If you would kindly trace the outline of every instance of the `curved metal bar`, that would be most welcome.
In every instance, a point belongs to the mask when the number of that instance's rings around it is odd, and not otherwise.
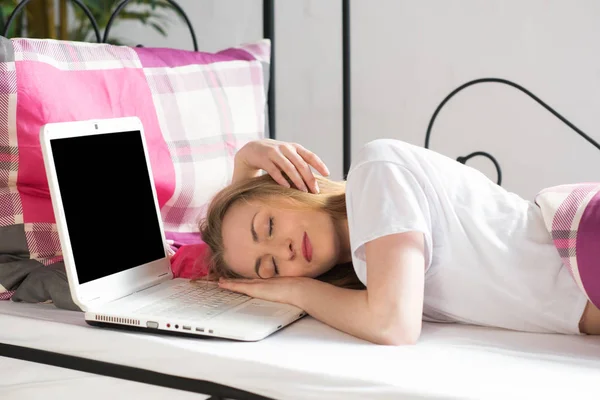
[[[198,46],[196,35],[192,25],[187,15],[184,11],[180,5],[173,0],[164,0],[177,10],[184,19],[192,36],[194,51],[198,51],[199,47]],[[118,15],[132,0],[123,0],[117,6],[115,10],[112,14],[109,20],[105,29],[102,41],[104,43],[106,43],[109,35],[110,30],[115,20]]]
[[[269,69],[269,84],[267,96],[268,116],[268,122],[269,138],[276,139],[275,101],[275,77],[276,71],[275,67],[276,63],[276,56],[275,49],[276,45],[275,38],[275,9],[274,0],[263,0],[263,37],[271,40],[271,49]]]
[[[433,125],[440,111],[447,102],[459,92],[468,87],[481,83],[486,83],[490,82],[497,83],[501,83],[515,88],[526,94],[552,114],[572,129],[600,151],[600,144],[593,139],[578,128],[540,99],[528,90],[521,86],[505,79],[497,78],[481,78],[466,83],[453,90],[437,107],[430,120],[427,130],[425,140],[425,148],[429,148],[429,144]],[[463,163],[474,155],[481,155],[489,158],[495,164],[498,175],[498,184],[500,184],[502,175],[500,166],[496,159],[488,153],[482,152],[477,152],[465,157],[458,157],[456,160]]]
[[[490,154],[486,152],[481,151],[477,151],[470,154],[466,156],[459,156],[456,160],[464,165],[470,159],[476,156],[483,156],[491,160],[494,165],[496,169],[497,177],[497,184],[501,186],[502,180],[502,172],[499,163],[495,157]]]
[[[342,3],[342,87],[343,101],[342,114],[343,156],[343,165],[344,179],[346,179],[351,166],[352,144],[351,136],[352,126],[352,106],[351,87],[352,81],[351,66],[351,0],[343,0]]]
[[[90,11],[86,5],[79,0],[70,0],[81,8],[89,19],[93,27],[96,38],[98,43],[101,43],[101,39],[100,30],[98,26],[97,22]],[[4,27],[3,37],[7,37],[10,26],[18,14],[31,0],[22,0],[15,8],[10,15]]]

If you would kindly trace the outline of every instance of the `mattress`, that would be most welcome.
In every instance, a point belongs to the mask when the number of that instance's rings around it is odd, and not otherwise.
[[[260,342],[246,343],[215,339],[186,338],[91,327],[84,322],[82,313],[56,309],[53,305],[37,305],[0,302],[0,343],[42,350],[184,378],[210,382],[272,399],[448,399],[569,398],[576,394],[578,399],[597,399],[600,374],[600,338],[596,337],[522,333],[496,329],[458,325],[425,323],[421,339],[416,346],[395,347],[374,345],[337,331],[308,316]]]

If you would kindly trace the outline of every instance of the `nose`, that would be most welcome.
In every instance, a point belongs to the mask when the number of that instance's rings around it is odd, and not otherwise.
[[[277,257],[281,259],[282,260],[293,260],[296,256],[295,252],[293,248],[292,242],[289,238],[281,243],[280,243],[277,249]]]

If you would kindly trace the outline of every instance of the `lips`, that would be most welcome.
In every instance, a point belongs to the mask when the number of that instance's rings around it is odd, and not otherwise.
[[[312,259],[312,253],[313,251],[311,243],[309,238],[306,232],[305,232],[303,237],[302,246],[302,251],[303,255],[307,262],[310,262]]]

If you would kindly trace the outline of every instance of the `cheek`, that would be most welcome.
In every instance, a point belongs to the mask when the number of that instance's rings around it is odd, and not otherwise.
[[[230,237],[226,238],[224,234],[224,240],[223,242],[225,250],[223,257],[224,262],[230,267],[231,271],[238,275],[244,276],[248,276],[252,263],[250,260],[252,256],[248,244],[240,238]]]
[[[242,254],[247,254],[240,251],[233,252],[238,255],[230,254],[225,254],[224,258],[225,264],[229,267],[229,271],[234,275],[248,278],[253,276],[253,272],[251,271],[249,257],[238,257]]]
[[[338,250],[338,245],[337,234],[335,228],[333,224],[330,220],[323,220],[317,228],[318,236],[314,239],[317,239],[314,245],[315,247],[318,246],[321,248],[320,253],[320,257],[322,258],[322,262],[326,263],[330,263],[332,258],[335,258]]]

